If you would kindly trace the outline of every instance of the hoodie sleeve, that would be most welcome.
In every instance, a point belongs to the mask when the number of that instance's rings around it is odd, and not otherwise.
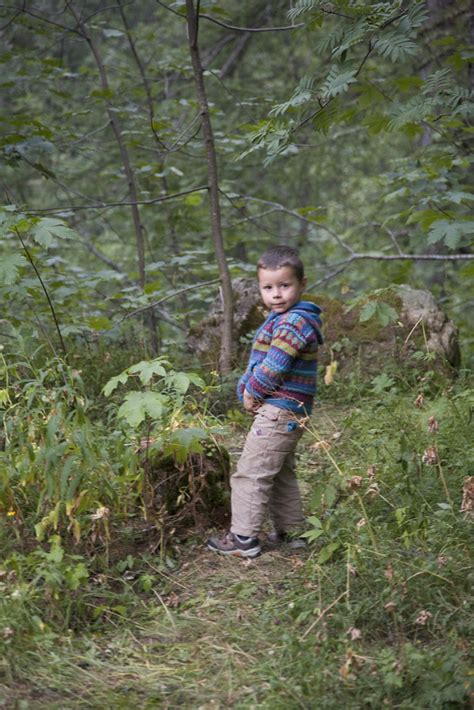
[[[306,346],[314,342],[319,342],[318,333],[312,325],[303,317],[295,314],[279,323],[274,330],[270,347],[263,361],[254,367],[251,372],[246,372],[241,381],[248,375],[243,386],[255,399],[263,399],[271,395],[273,391],[277,389],[287,374],[291,370],[293,361]]]
[[[243,396],[246,385],[250,377],[251,373],[249,368],[248,368],[239,380],[237,386],[237,396],[240,402],[244,401],[243,400]]]

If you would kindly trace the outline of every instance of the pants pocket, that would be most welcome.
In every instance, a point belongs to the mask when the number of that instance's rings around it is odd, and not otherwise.
[[[279,417],[279,413],[276,408],[269,405],[263,404],[257,411],[256,416],[256,420],[260,416],[269,421],[278,421]]]

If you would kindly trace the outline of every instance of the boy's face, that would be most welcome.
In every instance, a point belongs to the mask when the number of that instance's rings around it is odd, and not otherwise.
[[[297,278],[292,267],[288,266],[284,266],[277,269],[270,269],[260,268],[258,272],[258,277],[260,293],[265,306],[275,312],[279,313],[283,313],[299,301],[307,283],[306,277],[301,281]]]

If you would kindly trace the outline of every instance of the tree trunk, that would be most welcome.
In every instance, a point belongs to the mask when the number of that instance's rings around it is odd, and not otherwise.
[[[208,187],[210,204],[212,236],[218,265],[222,289],[223,311],[222,338],[219,364],[221,373],[225,374],[230,372],[231,368],[233,321],[233,298],[231,280],[223,243],[219,197],[217,164],[214,140],[203,76],[203,71],[198,44],[199,16],[199,0],[195,9],[194,0],[186,0],[188,36],[190,51],[197,96],[200,107],[200,112],[207,159]]]
[[[123,139],[121,123],[116,111],[114,111],[109,98],[105,99],[107,113],[119,150],[128,186],[135,235],[139,284],[144,291],[146,283],[145,260],[145,243],[139,211],[135,176],[126,145]],[[92,52],[99,72],[101,87],[106,97],[110,96],[110,89],[105,66],[98,47],[92,35],[73,6],[69,4],[68,6],[75,18]],[[158,339],[155,315],[152,310],[145,315],[145,320],[150,330],[152,355],[158,353]]]

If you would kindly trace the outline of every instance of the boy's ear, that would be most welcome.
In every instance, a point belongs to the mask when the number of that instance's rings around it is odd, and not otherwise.
[[[308,282],[308,281],[307,277],[304,277],[301,282],[302,289],[305,290],[307,286]]]

